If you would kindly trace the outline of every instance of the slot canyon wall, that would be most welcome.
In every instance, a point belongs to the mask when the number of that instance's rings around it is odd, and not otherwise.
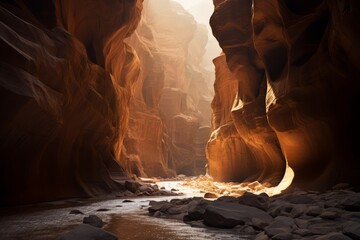
[[[168,0],[162,0],[161,8],[149,1],[107,1],[87,0],[79,1],[59,0],[55,1],[7,0],[1,2],[1,30],[0,125],[0,204],[12,205],[52,200],[62,198],[93,196],[119,190],[118,180],[122,180],[132,175],[170,177],[180,173],[192,175],[203,173],[206,162],[204,150],[210,131],[211,75],[201,65],[208,34],[181,6]]]
[[[207,156],[209,161],[210,173],[216,180],[237,181],[255,181],[274,184],[280,180],[287,164],[292,168],[295,174],[293,185],[305,189],[326,189],[340,182],[347,182],[356,187],[360,187],[359,168],[359,134],[355,129],[359,121],[356,111],[359,107],[358,94],[359,90],[360,48],[356,43],[360,40],[359,23],[360,5],[358,1],[319,0],[315,1],[279,0],[214,0],[215,9],[210,21],[213,32],[225,54],[214,60],[216,67],[215,98],[212,103],[213,112],[211,137],[207,146]]]
[[[211,84],[212,74],[203,67],[202,62],[208,37],[206,28],[195,21],[193,17],[178,3],[167,0],[151,1],[145,0],[142,19],[136,31],[127,41],[136,51],[139,56],[142,72],[134,90],[134,97],[131,101],[129,126],[125,140],[123,155],[124,163],[133,174],[144,176],[172,177],[177,174],[196,175],[205,173],[206,158],[204,149],[210,134],[210,119],[211,111],[210,104],[212,96]]]
[[[123,42],[135,29],[140,19],[142,6],[142,1],[54,1],[1,1],[1,63],[0,94],[1,98],[0,111],[0,147],[1,159],[0,164],[1,204],[20,204],[79,196],[90,196],[107,193],[118,188],[116,180],[126,177],[126,173],[119,160],[129,113],[129,103],[134,82],[140,71],[138,59],[133,49]]]

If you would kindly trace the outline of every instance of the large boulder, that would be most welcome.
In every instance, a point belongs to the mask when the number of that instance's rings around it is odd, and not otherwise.
[[[96,227],[91,226],[86,224],[83,224],[66,233],[62,236],[61,236],[60,240],[117,240],[118,238],[114,235],[112,233],[108,232]]]
[[[207,207],[206,207],[204,215],[204,222],[207,226],[223,228],[232,228],[238,225],[245,225],[243,224],[251,225],[252,218],[260,219],[265,222],[269,223],[273,220],[271,216],[265,212],[261,210],[256,208],[238,204],[234,203],[224,202],[215,201]]]

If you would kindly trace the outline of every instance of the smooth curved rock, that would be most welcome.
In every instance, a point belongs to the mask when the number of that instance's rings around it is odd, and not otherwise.
[[[122,41],[134,30],[140,17],[139,13],[142,1],[105,2],[101,1],[56,1],[53,5],[46,1],[36,2],[38,8],[31,8],[31,1],[20,7],[22,1],[7,1],[1,3],[1,43],[2,47],[0,89],[1,95],[0,160],[0,172],[1,192],[5,195],[1,199],[1,204],[21,204],[62,198],[92,196],[116,190],[119,186],[114,179],[125,178],[126,174],[119,161],[125,133],[122,129],[127,127],[130,92],[137,73],[135,53]],[[101,24],[101,29],[96,38],[94,29]],[[51,11],[45,14],[41,9]],[[97,12],[96,18],[92,15]]]
[[[270,0],[222,0],[214,2],[216,8],[210,21],[213,32],[224,52],[227,64],[238,84],[237,96],[232,98],[235,104],[222,111],[232,111],[232,121],[238,133],[252,153],[255,161],[243,158],[243,151],[238,151],[237,156],[224,156],[223,160],[224,166],[235,159],[241,159],[243,168],[248,168],[250,163],[256,165],[248,173],[262,182],[271,181],[275,184],[283,175],[286,161],[295,173],[294,186],[310,189],[320,189],[329,188],[336,183],[348,182],[356,186],[360,185],[355,169],[359,168],[358,134],[351,130],[359,120],[354,114],[358,106],[355,95],[359,90],[359,85],[356,79],[360,72],[359,61],[360,48],[352,43],[359,41],[357,20],[360,12],[360,4],[356,1],[349,1],[325,0],[300,2],[293,0],[284,1]],[[214,151],[208,153],[211,171],[212,159],[217,158]],[[233,175],[232,171],[224,170],[223,175]],[[215,179],[220,179],[215,173]]]

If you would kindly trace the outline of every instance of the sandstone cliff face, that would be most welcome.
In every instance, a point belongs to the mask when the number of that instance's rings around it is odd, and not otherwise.
[[[238,181],[240,182],[246,179],[250,174],[248,174],[254,166],[249,163],[247,168],[244,163],[253,161],[246,145],[236,130],[233,120],[231,117],[231,110],[234,98],[236,97],[238,87],[238,83],[235,78],[226,65],[226,59],[224,55],[222,55],[213,60],[216,67],[216,79],[214,85],[215,95],[211,105],[213,110],[212,121],[212,131],[210,139],[207,145],[206,151],[209,164],[209,174],[215,179],[219,181]],[[242,161],[239,161],[239,156],[242,156]]]
[[[295,172],[294,185],[309,189],[327,188],[337,182],[345,181],[359,186],[359,179],[355,174],[359,166],[358,133],[350,129],[356,125],[355,109],[359,108],[355,95],[359,88],[357,78],[359,71],[359,47],[353,43],[359,40],[359,28],[356,24],[360,8],[358,1],[310,1],[227,0],[214,2],[216,7],[211,20],[212,29],[226,56],[227,66],[231,71],[238,85],[236,96],[228,95],[235,104],[227,106],[227,112],[231,111],[231,121],[234,126],[227,134],[236,136],[237,141],[243,140],[251,154],[246,154],[240,150],[233,156],[222,158],[216,155],[220,147],[215,147],[213,142],[224,143],[223,135],[213,132],[207,150],[210,166],[210,172],[215,172],[216,179],[221,179],[226,173],[227,162],[239,162],[243,164],[239,169],[239,176],[242,176],[241,170],[253,163],[256,167],[249,171],[252,177],[261,172],[256,178],[264,183],[274,179],[276,183],[285,170],[285,160]],[[220,108],[213,105],[215,118],[214,129],[225,125],[218,117]],[[215,84],[215,91],[220,99],[222,90]],[[231,153],[235,147],[226,152]],[[217,82],[224,81],[217,78]],[[217,77],[222,78],[219,72]]]
[[[51,200],[59,198],[94,195],[114,190],[117,186],[114,180],[127,176],[119,163],[127,121],[131,90],[139,73],[139,65],[134,51],[122,41],[133,32],[140,18],[142,1],[92,1],[57,1],[53,4],[47,1],[2,1],[1,6],[1,43],[2,47],[0,89],[1,94],[0,117],[0,164],[1,204],[15,204]]]
[[[136,175],[142,175],[168,177],[177,174],[185,174],[192,175],[203,173],[206,160],[204,149],[209,135],[210,106],[211,92],[209,85],[211,76],[201,65],[205,51],[205,47],[207,40],[207,31],[204,27],[195,22],[192,16],[188,13],[177,3],[167,0],[163,0],[155,2],[144,1],[143,17],[134,35],[127,42],[137,50],[141,65],[141,76],[134,89],[134,98],[131,103],[130,112],[130,122],[128,136],[125,141],[124,159]]]
[[[173,177],[176,173],[169,161],[168,154],[169,149],[167,143],[165,126],[160,114],[159,103],[162,90],[164,87],[164,66],[160,57],[160,51],[155,41],[153,31],[146,18],[147,11],[145,10],[143,16],[137,29],[128,42],[136,51],[140,61],[141,74],[133,90],[134,97],[131,99],[129,127],[127,133],[124,144],[124,149],[122,158],[130,172],[138,176],[150,176]]]
[[[117,189],[116,180],[130,175],[171,177],[178,173],[192,174],[203,173],[206,161],[204,149],[209,133],[209,127],[211,90],[208,83],[211,77],[201,65],[207,39],[206,29],[197,23],[183,8],[169,0],[163,0],[160,5],[147,1],[97,1],[93,0],[75,1],[64,0],[50,1],[16,1],[8,0],[1,3],[1,23],[2,63],[1,80],[0,153],[1,157],[0,165],[2,203],[9,204],[26,203],[78,196],[92,196]],[[140,23],[144,3],[146,10]]]

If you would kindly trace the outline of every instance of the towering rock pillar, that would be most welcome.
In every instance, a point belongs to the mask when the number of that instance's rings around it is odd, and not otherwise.
[[[227,64],[238,84],[238,89],[231,111],[232,120],[238,133],[252,153],[253,159],[243,158],[243,152],[238,151],[237,162],[243,162],[243,167],[249,166],[249,162],[256,165],[253,173],[248,173],[261,181],[278,180],[283,174],[285,167],[285,159],[296,174],[292,185],[310,189],[318,189],[327,188],[338,182],[347,181],[359,187],[359,179],[356,172],[359,166],[359,150],[358,132],[351,130],[358,118],[355,113],[359,105],[355,95],[359,90],[359,47],[355,44],[359,39],[359,27],[356,21],[359,17],[360,5],[357,1],[341,1],[331,0],[306,1],[288,0],[284,1],[270,0],[225,0],[214,1],[215,10],[211,20],[213,32],[225,54]],[[224,157],[220,162],[234,161]],[[208,151],[210,160],[216,155]]]

